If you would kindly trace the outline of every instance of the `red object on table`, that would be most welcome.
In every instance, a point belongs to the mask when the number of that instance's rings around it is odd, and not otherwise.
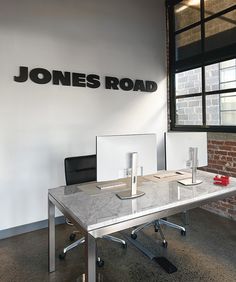
[[[229,176],[223,176],[225,175],[219,176],[221,175],[217,175],[212,179],[214,180],[214,184],[218,185],[227,186],[229,183]]]

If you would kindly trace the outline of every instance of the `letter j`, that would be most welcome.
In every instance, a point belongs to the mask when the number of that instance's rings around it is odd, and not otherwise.
[[[17,76],[14,76],[14,81],[19,82],[25,82],[28,78],[28,67],[20,66],[19,69],[19,74],[18,78]]]

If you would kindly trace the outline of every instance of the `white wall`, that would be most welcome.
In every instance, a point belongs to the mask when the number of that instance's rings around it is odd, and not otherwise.
[[[45,219],[47,218],[47,189],[64,184],[63,158],[70,156],[95,153],[95,136],[105,134],[148,133],[158,133],[158,168],[164,168],[164,157],[163,134],[167,127],[167,102],[165,48],[165,14],[164,1],[150,0],[85,0],[49,0],[0,0],[0,149],[0,211],[1,217],[0,230]],[[97,89],[57,86],[51,84],[39,85],[32,82],[18,83],[13,80],[13,76],[18,74],[18,69],[21,64],[30,68],[42,67],[50,70],[54,69],[73,72],[95,73],[101,75],[101,82],[105,75],[153,80],[158,83],[158,90],[154,93],[143,93],[105,90],[102,86]]]

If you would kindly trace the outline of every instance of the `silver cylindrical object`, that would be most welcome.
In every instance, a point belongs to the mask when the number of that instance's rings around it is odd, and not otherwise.
[[[132,154],[131,152],[131,170],[132,168],[131,173],[131,193],[132,195],[136,195],[137,193],[137,172],[138,158],[138,154],[137,152],[133,152]]]
[[[197,165],[198,167],[198,148],[196,147],[192,147],[191,146],[190,151],[192,166],[192,182],[193,184],[196,183]]]

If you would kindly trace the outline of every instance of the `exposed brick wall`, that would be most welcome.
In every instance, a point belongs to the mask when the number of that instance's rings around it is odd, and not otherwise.
[[[217,201],[219,202],[214,202],[210,204],[203,206],[203,208],[207,210],[220,215],[231,219],[236,220],[236,197],[230,197],[232,198],[227,198],[223,200]]]
[[[202,169],[216,174],[220,174],[227,175],[232,177],[236,177],[236,137],[232,134],[214,134],[208,133],[208,166]],[[226,199],[211,203],[204,206],[203,208],[226,217],[236,220],[236,197],[226,198]]]
[[[236,140],[234,141],[220,140],[216,140],[208,139],[208,170],[218,174],[227,174],[227,175],[236,177]]]

